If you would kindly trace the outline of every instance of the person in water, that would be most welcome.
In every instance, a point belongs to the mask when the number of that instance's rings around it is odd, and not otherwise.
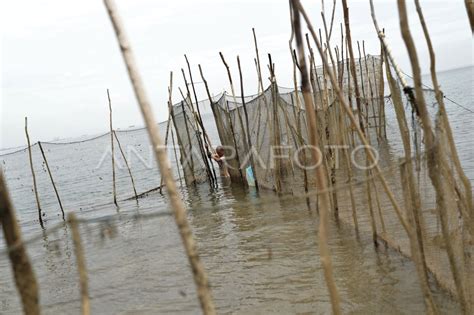
[[[228,178],[230,175],[228,171],[228,167],[226,161],[225,152],[223,147],[221,146],[217,146],[214,154],[212,154],[209,150],[207,144],[206,147],[208,152],[208,156],[214,160],[218,165],[220,170],[220,176]]]

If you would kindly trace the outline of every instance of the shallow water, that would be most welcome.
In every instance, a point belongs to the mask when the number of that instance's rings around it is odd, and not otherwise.
[[[220,184],[218,191],[211,191],[206,184],[190,189],[181,189],[201,257],[208,272],[218,313],[330,313],[330,303],[319,259],[317,232],[318,216],[314,209],[309,210],[303,200],[285,196],[280,197],[270,192],[249,191]],[[192,277],[173,219],[169,214],[167,198],[154,191],[138,201],[119,201],[120,210],[111,203],[110,163],[107,159],[97,168],[108,141],[107,136],[93,145],[79,144],[74,147],[50,145],[47,155],[57,177],[57,183],[67,212],[75,210],[81,218],[96,220],[82,227],[90,284],[91,305],[93,313],[107,314],[128,313],[152,314],[170,312],[195,314],[200,312]],[[331,221],[330,241],[335,277],[344,313],[365,314],[369,313],[406,314],[423,313],[424,305],[413,263],[396,252],[381,246],[375,251],[370,234],[362,232],[357,238],[351,226]],[[43,312],[49,314],[77,314],[80,309],[78,281],[70,230],[64,225],[56,233],[42,235],[37,220],[26,152],[1,158],[14,204],[26,239],[36,238],[27,248],[39,281]],[[474,133],[467,127],[473,115],[448,102],[447,106],[463,165],[470,179],[474,179],[474,160],[470,146]],[[446,95],[472,109],[472,67],[439,74]],[[11,277],[8,258],[3,252],[4,244],[0,244],[0,313],[15,314],[20,311],[19,301]],[[48,229],[60,222],[56,200],[41,164],[37,163],[41,199]],[[151,170],[141,166],[137,158],[134,171],[139,193],[160,183],[153,162]],[[445,292],[435,289],[435,299],[442,313],[459,313],[458,305]],[[132,195],[126,169],[117,173],[119,200]],[[144,133],[118,135],[124,145],[146,140]],[[136,214],[148,215],[164,213],[160,217],[137,219]],[[153,158],[143,153],[145,163]],[[41,160],[36,151],[36,162]]]

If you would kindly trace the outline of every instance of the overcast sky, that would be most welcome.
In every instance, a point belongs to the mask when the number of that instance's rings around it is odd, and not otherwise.
[[[71,137],[104,132],[108,129],[108,110],[106,88],[110,89],[114,111],[114,124],[117,129],[143,125],[109,19],[101,0],[66,1],[62,0],[15,0],[1,3],[1,103],[0,148],[25,145],[24,117],[28,116],[31,141]],[[212,91],[215,95],[228,87],[226,72],[218,53],[223,52],[233,72],[235,85],[239,85],[235,56],[240,55],[243,68],[246,93],[253,94],[257,88],[257,79],[253,61],[254,51],[251,28],[256,27],[262,63],[266,64],[266,53],[271,53],[276,66],[278,84],[292,87],[292,70],[288,44],[290,29],[288,0],[249,1],[215,0],[199,1],[119,0],[117,4],[124,22],[158,120],[165,120],[167,116],[167,89],[170,71],[174,72],[174,102],[179,100],[178,86],[184,87],[180,70],[187,65],[182,54],[186,53],[191,62],[195,81],[200,81],[197,63],[201,64]],[[438,69],[443,70],[472,65],[472,38],[463,0],[421,0],[437,54]],[[384,27],[395,56],[404,70],[410,72],[406,51],[400,35],[396,0],[375,0],[380,25]],[[380,49],[370,16],[369,1],[349,0],[353,40],[365,40],[367,53],[378,54]],[[411,24],[424,72],[428,71],[428,59],[425,44],[412,1],[408,0]],[[316,27],[321,27],[321,1],[303,1]],[[339,44],[339,24],[342,20],[341,1],[338,0],[333,45]],[[199,98],[206,97],[203,84],[197,85]],[[325,0],[326,15],[330,15],[332,1]]]

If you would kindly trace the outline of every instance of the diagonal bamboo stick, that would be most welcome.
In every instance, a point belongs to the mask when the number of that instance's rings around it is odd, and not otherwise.
[[[474,34],[474,4],[472,0],[464,0],[465,2],[466,10],[468,15],[471,28],[471,30]]]
[[[113,0],[103,0],[113,26],[124,61],[127,67],[128,73],[151,140],[155,151],[155,156],[162,174],[163,174],[176,224],[180,234],[193,274],[202,310],[204,314],[215,314],[215,310],[210,287],[208,281],[206,272],[198,254],[196,246],[186,214],[184,205],[177,191],[176,185],[172,177],[166,153],[163,147],[163,142],[161,138],[153,115],[152,110],[134,59],[133,53],[120,18]]]
[[[59,204],[62,215],[63,220],[65,220],[65,215],[61,200],[52,175],[48,162],[40,141],[38,141],[38,144],[44,161],[54,190]]]
[[[113,134],[117,142],[119,150],[123,158],[128,171],[134,193],[135,198],[137,201],[138,197],[134,180],[130,167],[125,154],[122,148],[121,144],[115,131],[116,130],[113,130]],[[160,191],[161,189],[161,184],[160,186]]]
[[[203,133],[203,137],[204,141],[208,146],[212,146],[207,132],[206,131],[202,118],[202,116],[200,110],[199,101],[198,101],[191,70],[190,64],[186,55],[184,55],[187,63],[188,71],[196,105],[197,112],[199,120],[199,124],[201,128]],[[206,162],[206,167],[207,167],[212,171],[211,178],[215,188],[218,188],[217,177],[214,166],[211,159],[210,156]],[[203,153],[207,154],[207,151]]]

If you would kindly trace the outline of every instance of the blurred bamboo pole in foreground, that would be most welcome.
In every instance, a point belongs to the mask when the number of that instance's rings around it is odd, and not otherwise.
[[[157,125],[153,115],[150,103],[136,65],[134,56],[123,26],[122,21],[117,12],[116,6],[113,0],[104,0],[105,5],[116,35],[119,46],[140,108],[153,146],[155,151],[155,156],[166,185],[171,207],[174,214],[175,221],[181,237],[189,262],[191,266],[202,310],[204,314],[215,314],[214,304],[205,269],[199,257],[189,223],[187,219],[185,207],[177,191],[177,188],[169,168],[169,163]]]
[[[90,306],[88,284],[88,279],[87,270],[84,252],[83,246],[81,240],[78,224],[76,217],[74,213],[70,213],[68,216],[68,223],[71,228],[77,267],[78,269],[80,289],[81,299],[81,305],[82,315],[90,315]]]
[[[318,141],[319,136],[316,124],[316,114],[308,78],[308,72],[306,64],[303,40],[302,38],[299,5],[297,0],[292,0],[293,27],[296,38],[297,49],[299,54],[299,58],[301,81],[301,86],[302,92],[306,106],[306,112],[308,124],[308,130],[310,143],[314,148],[311,150],[313,162],[321,164],[323,158],[321,153]],[[319,232],[319,245],[321,258],[321,262],[323,266],[326,283],[330,296],[333,314],[340,314],[340,298],[334,280],[332,265],[328,243],[328,212],[330,208],[329,196],[328,192],[323,192],[320,198],[321,202]],[[327,190],[326,170],[322,164],[315,168],[317,189],[323,191]]]
[[[6,185],[1,170],[0,173],[0,221],[6,245],[10,249],[8,252],[11,265],[16,286],[19,293],[24,313],[33,315],[40,314],[39,301],[39,292],[36,278],[24,245],[22,241],[21,233],[11,201],[9,197]]]

